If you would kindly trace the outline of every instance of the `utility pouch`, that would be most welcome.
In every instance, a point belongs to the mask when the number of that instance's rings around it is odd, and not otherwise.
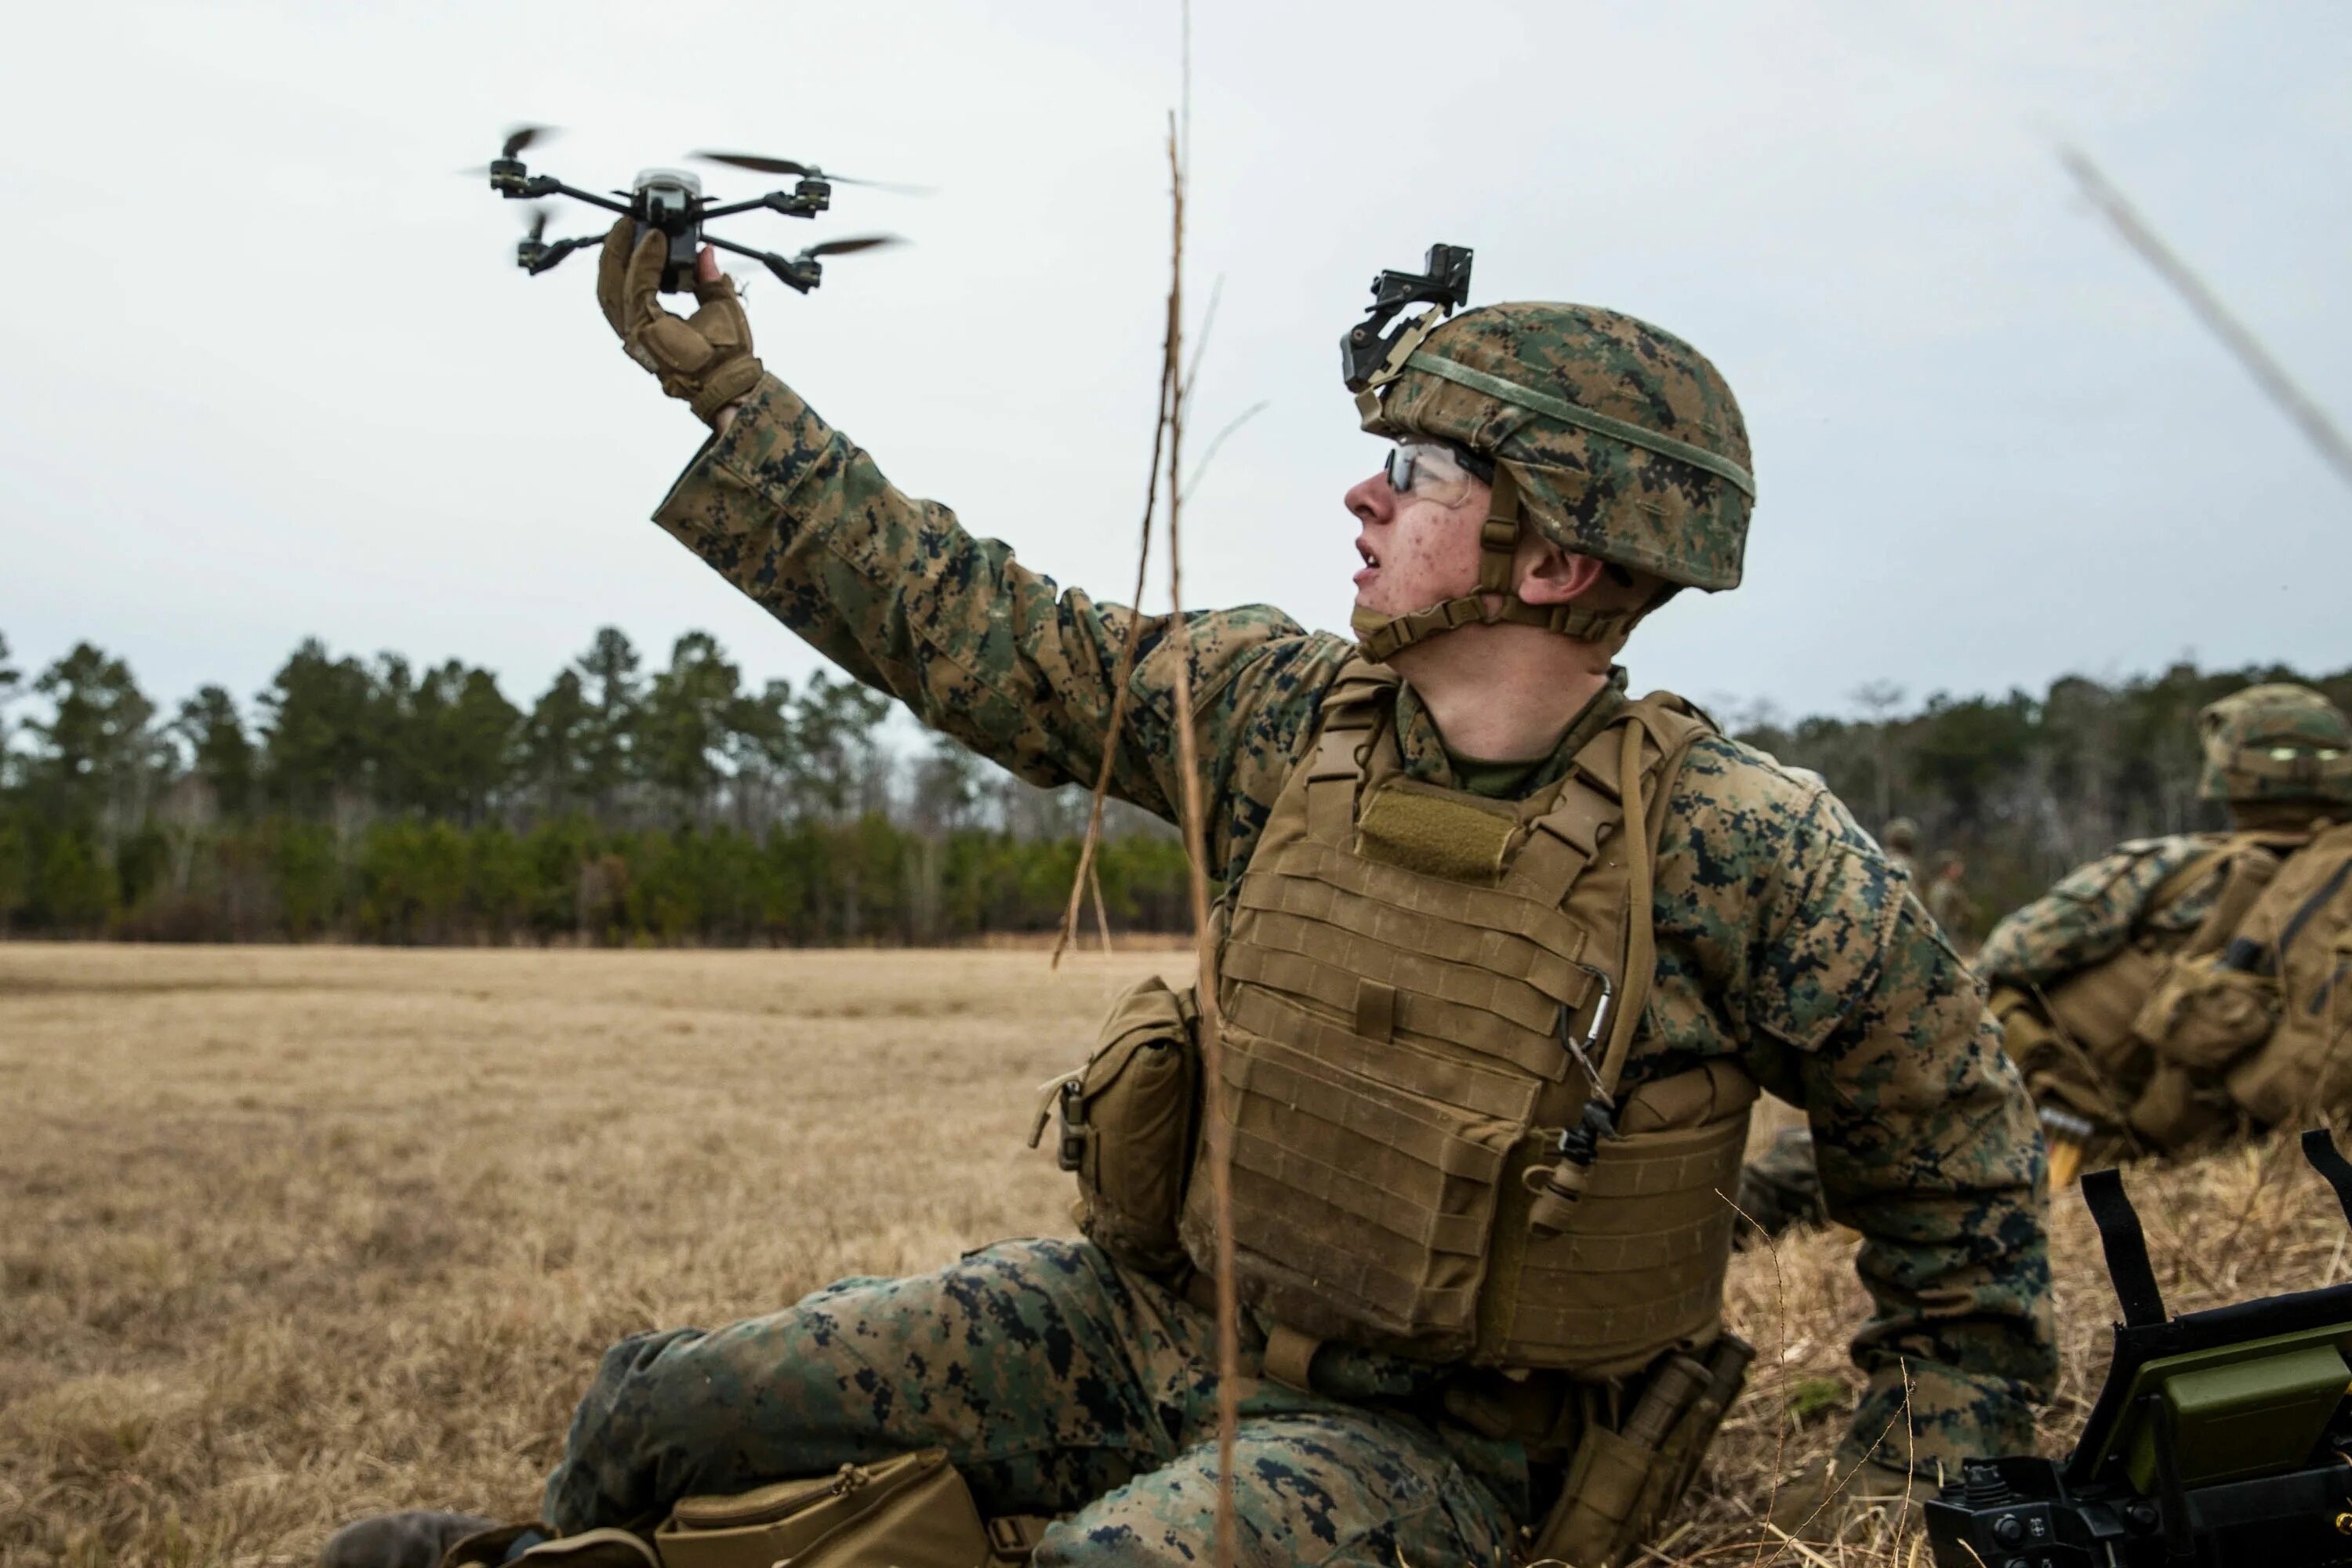
[[[2062,1036],[2088,1057],[2093,1067],[2110,1080],[2137,1077],[2141,1046],[2132,1026],[2163,978],[2168,966],[2166,957],[2139,945],[2127,945],[2107,959],[2056,984],[2045,994],[2049,1016]]]
[[[2227,1092],[2208,1078],[2201,1088],[2198,1077],[2176,1063],[2159,1061],[2129,1110],[2127,1119],[2132,1131],[2145,1145],[2160,1152],[2179,1152],[2201,1143],[2223,1139],[2240,1131],[2243,1120]]]
[[[2280,1012],[2279,986],[2273,978],[2220,965],[2209,955],[2174,961],[2135,1020],[2132,1029],[2166,1062],[2197,1072],[2218,1072],[2270,1035]]]
[[[665,1568],[861,1568],[886,1563],[895,1568],[982,1568],[992,1561],[993,1547],[966,1484],[942,1450],[934,1447],[864,1465],[846,1465],[832,1477],[784,1480],[738,1495],[688,1497],[679,1501],[654,1538]]]
[[[1580,1440],[1560,1495],[1532,1542],[1532,1557],[1572,1563],[1579,1568],[1615,1568],[1633,1560],[1655,1535],[1688,1490],[1726,1413],[1743,1388],[1755,1352],[1744,1342],[1726,1332],[1698,1354],[1676,1352],[1664,1358],[1619,1431],[1594,1423]]]
[[[1115,1004],[1102,1026],[1096,1048],[1083,1068],[1050,1085],[1030,1141],[1036,1147],[1049,1123],[1059,1116],[1058,1163],[1076,1176],[1080,1194],[1076,1215],[1084,1233],[1122,1264],[1153,1274],[1173,1269],[1186,1259],[1178,1232],[1195,1143],[1199,1086],[1196,1007],[1192,990],[1172,991],[1157,976],[1139,983]]]

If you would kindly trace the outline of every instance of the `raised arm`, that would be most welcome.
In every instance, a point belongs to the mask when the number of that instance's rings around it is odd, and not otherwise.
[[[727,579],[856,678],[902,700],[923,721],[1041,785],[1094,782],[1112,714],[1116,673],[1135,612],[1095,601],[1020,564],[1008,545],[969,534],[946,507],[900,493],[866,453],[824,422],[799,395],[749,358],[749,330],[724,279],[706,256],[697,315],[685,322],[661,310],[653,294],[658,236],[632,249],[619,229],[607,244],[599,296],[632,353],[717,428],[659,505],[656,521]],[[1213,857],[1219,858],[1233,800],[1231,757],[1248,754],[1239,731],[1259,721],[1258,699],[1308,639],[1280,612],[1257,606],[1191,616],[1186,628],[1202,757],[1222,763],[1209,772]],[[1164,817],[1175,813],[1174,698],[1176,649],[1164,616],[1142,623],[1129,706],[1114,745],[1113,793]],[[719,342],[700,360],[697,327],[709,318]],[[710,402],[713,384],[738,393],[723,404]]]

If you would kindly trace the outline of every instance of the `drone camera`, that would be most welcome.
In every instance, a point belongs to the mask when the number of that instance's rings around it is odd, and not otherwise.
[[[667,253],[660,286],[663,291],[677,292],[690,287],[701,238],[700,217],[702,188],[699,177],[689,172],[657,167],[640,172],[633,185],[637,221],[667,236]]]

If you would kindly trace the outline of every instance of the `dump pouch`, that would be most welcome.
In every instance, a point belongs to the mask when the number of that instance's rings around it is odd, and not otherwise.
[[[732,1496],[692,1496],[680,1500],[654,1539],[665,1568],[981,1568],[993,1561],[994,1550],[964,1480],[940,1450],[934,1447],[864,1465],[845,1465],[834,1476],[786,1480]]]
[[[2277,984],[2272,978],[2221,965],[2210,956],[2182,956],[2170,965],[2134,1022],[2134,1032],[2148,1043],[2161,1061],[2192,1072],[2217,1073],[2269,1036],[2276,1021],[2280,1005]]]
[[[1531,1556],[1539,1561],[1556,1560],[1582,1568],[1613,1568],[1631,1560],[1658,1530],[1686,1493],[1726,1413],[1743,1387],[1755,1352],[1746,1342],[1727,1332],[1697,1352],[1671,1352],[1652,1372],[1620,1430],[1596,1423],[1588,1426],[1569,1467],[1560,1495],[1533,1540]]]
[[[2064,1038],[2081,1050],[2107,1082],[2135,1080],[2144,1070],[2144,1048],[2133,1031],[2133,1024],[2164,977],[2167,966],[2165,955],[2137,943],[2047,989],[2045,999],[2050,1020]]]
[[[1041,1108],[1033,1147],[1050,1119],[1059,1118],[1058,1162],[1076,1175],[1080,1194],[1075,1215],[1084,1233],[1119,1262],[1148,1273],[1166,1272],[1185,1261],[1178,1229],[1195,1143],[1198,1099],[1197,1005],[1192,990],[1172,991],[1155,975],[1138,984],[1115,1004],[1102,1025],[1097,1047],[1083,1068],[1050,1087],[1048,1103]]]

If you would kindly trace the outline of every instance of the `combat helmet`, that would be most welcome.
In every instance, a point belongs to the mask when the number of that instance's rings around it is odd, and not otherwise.
[[[2352,803],[2352,730],[2341,710],[2315,689],[2292,683],[2266,683],[2247,688],[2206,706],[2199,717],[2203,762],[2198,792],[2200,798],[2241,805],[2276,801]]]
[[[1365,431],[1395,439],[1420,438],[1452,445],[1494,464],[1492,509],[1483,530],[1479,591],[1401,617],[1359,614],[1354,623],[1368,657],[1380,659],[1419,639],[1465,624],[1507,620],[1597,641],[1619,636],[1682,586],[1718,592],[1739,584],[1754,488],[1746,426],[1729,386],[1715,366],[1684,340],[1630,315],[1586,305],[1513,302],[1479,308],[1439,322],[1444,305],[1370,347],[1387,352],[1349,379]],[[1666,591],[1632,612],[1526,605],[1509,594],[1521,527],[1531,526],[1559,548],[1664,578]],[[1505,595],[1500,611],[1488,611],[1481,595]]]

